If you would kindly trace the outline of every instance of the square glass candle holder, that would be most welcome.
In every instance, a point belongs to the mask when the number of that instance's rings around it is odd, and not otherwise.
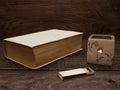
[[[114,53],[115,43],[115,37],[112,35],[107,35],[97,34],[93,34],[88,38],[88,42],[87,55],[87,62],[90,63],[94,64],[107,65],[112,65]]]

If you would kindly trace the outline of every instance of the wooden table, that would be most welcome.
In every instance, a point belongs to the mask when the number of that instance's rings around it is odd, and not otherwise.
[[[4,58],[2,50],[1,43],[0,44],[0,85],[0,90],[120,90],[120,57],[119,53],[120,49],[120,40],[116,40],[115,56],[113,60],[114,60],[113,64],[111,67],[107,66],[94,65],[86,63],[86,54],[87,48],[86,50],[87,44],[87,40],[83,40],[83,51],[80,51],[76,53],[59,60],[55,62],[41,68],[37,70],[31,70],[27,68],[9,60]],[[83,67],[88,67],[88,66],[92,68],[96,71],[95,74],[96,75],[86,76],[78,76],[74,78],[70,78],[63,81],[58,77],[58,71],[71,69]]]

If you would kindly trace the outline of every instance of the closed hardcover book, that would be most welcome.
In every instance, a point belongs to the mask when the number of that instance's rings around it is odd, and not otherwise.
[[[81,32],[70,31],[54,29],[50,29],[52,30],[49,30],[33,33],[25,35],[18,36],[16,37],[7,38],[3,40],[4,52],[5,57],[16,62],[32,69],[36,69],[46,65],[59,59],[71,54],[80,50],[82,50],[82,37],[83,33]]]

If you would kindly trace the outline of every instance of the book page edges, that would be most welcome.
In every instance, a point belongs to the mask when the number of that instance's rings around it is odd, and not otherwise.
[[[75,51],[60,57],[53,60],[49,62],[39,66],[35,67],[31,67],[23,63],[21,63],[18,61],[11,58],[6,55],[6,51],[5,46],[4,47],[6,40],[3,40],[3,44],[4,43],[3,45],[4,49],[4,53],[5,57],[15,62],[27,67],[33,69],[37,69],[51,63],[65,57],[74,53],[82,50],[82,48],[79,49]],[[32,50],[34,49],[32,48],[31,48]],[[14,43],[13,41],[12,43]],[[16,44],[18,44],[17,42]],[[23,46],[25,46],[24,44]],[[21,44],[20,43],[20,45],[21,45]],[[27,47],[28,47],[28,46],[27,45]],[[34,54],[34,53],[33,52],[33,54]]]
[[[4,40],[2,41],[3,45],[3,53],[6,58],[11,60],[22,65],[27,66],[29,65],[23,64],[23,63],[18,61],[18,60],[10,58],[7,54],[6,45],[5,43],[10,41],[6,41]],[[16,43],[14,44],[17,44],[31,49],[33,61],[33,65],[31,66],[35,67],[35,58],[33,50],[34,49],[27,46]],[[12,43],[14,43],[13,41]]]
[[[6,56],[5,57],[13,61],[22,65],[31,69],[35,69],[33,70],[40,68],[49,64],[63,58],[77,52],[83,50],[82,48],[80,49],[79,49],[75,51],[65,55],[61,57],[55,59],[49,62],[44,64],[37,67],[31,67],[17,61]]]

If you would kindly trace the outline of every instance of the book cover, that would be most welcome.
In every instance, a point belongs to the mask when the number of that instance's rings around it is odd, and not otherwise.
[[[4,39],[3,42],[4,49],[4,53],[5,57],[16,62],[32,69],[36,69],[40,67],[44,66],[59,59],[71,54],[80,50],[82,50],[82,37],[83,33],[81,32],[70,31],[54,29],[50,29],[52,30],[49,30],[33,33],[25,35],[18,36]]]

